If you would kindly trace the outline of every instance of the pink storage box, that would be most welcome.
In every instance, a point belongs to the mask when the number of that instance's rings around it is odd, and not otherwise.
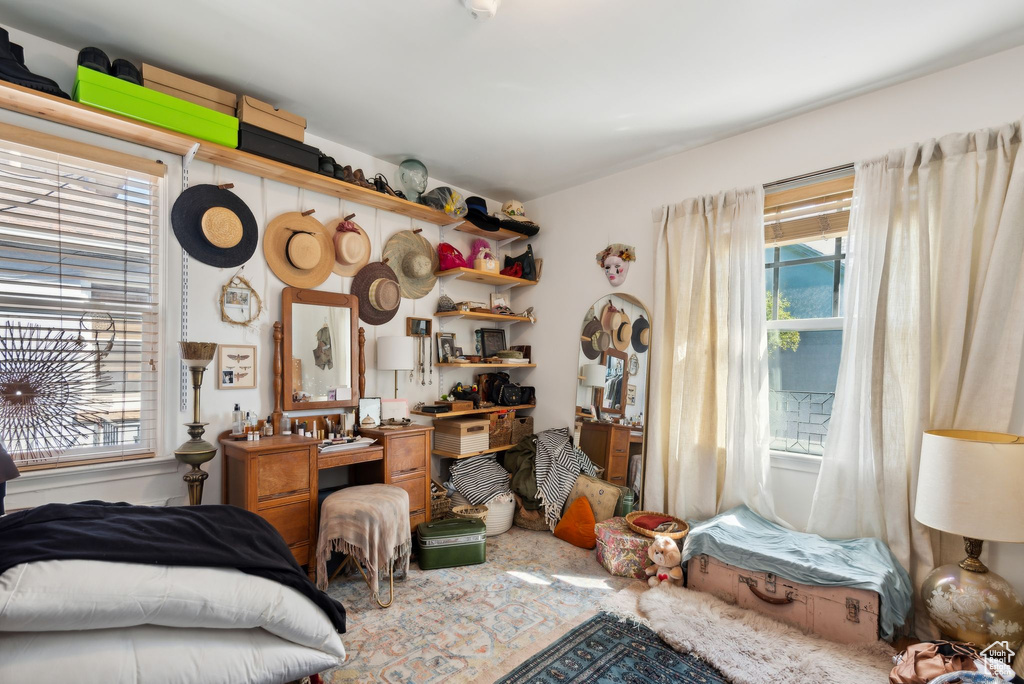
[[[879,639],[879,596],[876,592],[857,588],[800,584],[769,573],[744,570],[702,553],[689,559],[687,571],[687,586],[691,589],[710,593],[745,608],[751,609],[830,640],[842,643],[872,643]]]
[[[595,524],[595,530],[597,541],[597,559],[608,572],[617,576],[646,579],[644,568],[649,563],[647,550],[653,540],[631,531],[624,517],[614,517]]]

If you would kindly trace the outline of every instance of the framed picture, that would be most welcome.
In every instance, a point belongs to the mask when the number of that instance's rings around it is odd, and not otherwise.
[[[464,353],[462,348],[460,347],[456,347],[454,351],[455,356],[456,358],[460,358],[464,357]]]
[[[438,356],[438,363],[444,363],[449,362],[456,357],[455,333],[436,333]]]
[[[490,294],[490,308],[492,313],[499,313],[499,308],[503,307],[508,308],[509,306],[508,294],[504,292],[494,292]]]
[[[507,350],[504,330],[500,329],[486,329],[479,329],[481,344],[481,353],[482,357],[487,358],[494,356],[497,352]]]
[[[626,401],[627,405],[634,406],[636,405],[636,394],[637,386],[631,384],[627,386]]]
[[[388,421],[400,422],[409,418],[409,409],[408,400],[403,398],[397,399],[381,399],[381,418],[382,422],[390,422]]]
[[[257,387],[257,354],[255,345],[219,345],[218,350],[218,364],[217,389],[253,389]]]
[[[407,336],[418,337],[430,337],[432,330],[432,323],[431,319],[407,317]]]
[[[373,428],[381,425],[382,415],[382,400],[378,396],[358,399],[358,427],[363,428]]]
[[[220,302],[221,320],[234,325],[249,326],[261,315],[263,307],[262,300],[246,279],[237,274],[221,288]]]

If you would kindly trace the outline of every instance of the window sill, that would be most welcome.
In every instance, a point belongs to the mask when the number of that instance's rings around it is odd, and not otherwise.
[[[23,472],[21,476],[7,483],[7,492],[9,496],[26,493],[77,486],[106,483],[111,481],[149,477],[173,473],[178,470],[179,464],[172,455],[143,459],[84,465],[68,468],[47,469]]]
[[[780,451],[770,450],[770,457],[771,467],[781,469],[816,474],[819,472],[822,459],[821,456]]]

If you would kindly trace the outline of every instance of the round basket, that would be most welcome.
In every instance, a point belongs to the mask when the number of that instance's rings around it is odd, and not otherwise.
[[[466,497],[456,490],[450,495],[451,501],[452,506],[471,506],[470,502]]]
[[[512,527],[516,504],[514,500],[507,503],[493,502],[489,502],[487,505],[489,512],[485,522],[486,526],[486,536],[490,537],[499,535],[508,531]]]
[[[644,536],[652,538],[656,536],[666,536],[674,540],[679,540],[686,536],[689,531],[689,526],[687,522],[673,516],[668,516],[664,513],[653,511],[635,511],[626,515],[626,521],[631,530]],[[670,533],[660,532],[645,529],[634,524],[633,520],[644,515],[654,515],[671,517],[673,522],[677,524],[678,530]]]
[[[486,524],[486,522],[489,510],[487,506],[482,505],[474,506],[459,505],[452,508],[451,513],[459,518],[474,519],[478,519]]]

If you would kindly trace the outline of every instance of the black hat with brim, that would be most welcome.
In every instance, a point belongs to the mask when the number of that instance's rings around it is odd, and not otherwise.
[[[642,338],[644,332],[648,330],[650,326],[647,320],[641,316],[637,320],[633,322],[632,335],[631,343],[634,350],[638,353],[644,353],[648,351],[649,345],[643,343]]]
[[[236,195],[229,190],[213,185],[202,184],[191,187],[181,193],[173,205],[171,215],[172,229],[178,241],[188,254],[202,263],[221,268],[232,268],[243,264],[251,258],[258,244],[258,227],[254,216],[246,204]],[[236,243],[229,247],[219,247],[211,242],[204,233],[203,220],[207,212],[215,208],[222,208],[232,213],[241,225],[241,234]]]
[[[535,236],[539,232],[540,228],[537,224],[527,221],[519,221],[512,219],[503,219],[498,216],[491,216],[500,222],[500,227],[529,237]]]
[[[464,219],[482,230],[490,232],[497,232],[501,226],[501,220],[497,217],[489,215],[487,212],[486,200],[478,196],[471,196],[466,198],[467,213]]]

